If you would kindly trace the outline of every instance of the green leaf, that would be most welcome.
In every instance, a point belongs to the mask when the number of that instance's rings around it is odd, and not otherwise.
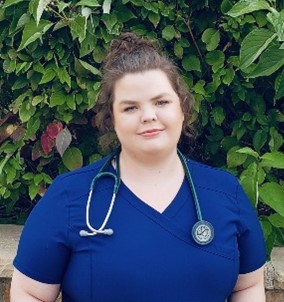
[[[53,68],[48,68],[50,69],[47,69],[45,73],[44,73],[42,78],[39,84],[44,84],[49,82],[53,80],[56,75],[56,73]]]
[[[151,11],[150,11],[148,15],[148,18],[152,24],[153,24],[155,28],[157,27],[160,21],[160,15],[155,13]]]
[[[270,134],[271,140],[270,138],[269,145],[270,149],[273,153],[273,151],[278,151],[278,150],[282,145],[284,143],[284,139],[282,135],[273,127],[271,127],[269,132]]]
[[[78,15],[74,18],[76,19],[71,19],[69,25],[71,30],[71,34],[74,40],[77,38],[78,38],[80,43],[85,39],[86,35],[87,21],[85,17],[83,16]]]
[[[55,91],[57,92],[53,92],[50,98],[50,106],[51,108],[57,106],[62,105],[64,104],[66,99],[66,95],[61,91]]]
[[[117,6],[115,10],[115,13],[119,21],[123,22],[121,23],[127,22],[132,19],[137,19],[133,12],[124,5],[119,5],[121,6]]]
[[[261,54],[275,38],[277,35],[269,30],[256,28],[245,37],[241,45],[240,54],[240,69],[244,69],[251,65]]]
[[[223,83],[229,86],[232,82],[235,76],[235,71],[233,68],[229,68],[224,71],[226,72],[223,78],[222,79]]]
[[[174,52],[177,57],[181,59],[183,56],[183,48],[181,44],[182,43],[176,42],[175,41],[174,48]]]
[[[284,187],[279,185],[278,183],[270,182],[271,183],[266,183],[260,187],[259,191],[260,197],[260,198],[264,203],[268,205],[273,209],[279,214],[284,217],[284,204],[283,200],[284,192]]]
[[[257,159],[259,158],[259,154],[251,148],[249,147],[245,147],[243,148],[242,148],[236,151],[236,152],[245,154],[250,155]]]
[[[34,116],[30,118],[27,123],[27,131],[25,135],[25,139],[29,139],[34,135],[35,135],[37,131],[40,127],[41,123],[39,118]]]
[[[103,5],[103,14],[108,14],[110,13],[111,5],[112,0],[104,0]]]
[[[43,12],[46,8],[51,1],[52,3],[52,0],[37,0],[38,4],[37,2],[36,16],[35,16],[37,27],[38,25],[40,20]]]
[[[222,65],[224,64],[225,56],[223,52],[219,50],[214,50],[210,52],[205,56],[205,61],[210,65],[214,66],[215,65]]]
[[[257,163],[253,162],[243,171],[240,177],[241,184],[244,189],[250,200],[254,206],[255,207],[257,206],[258,198],[258,170]]]
[[[256,131],[253,137],[253,145],[255,149],[255,150],[259,152],[263,146],[264,146],[267,141],[268,135],[266,131],[261,129],[260,129]]]
[[[36,23],[32,18],[25,26],[24,29],[21,42],[19,47],[18,50],[18,51],[28,46],[29,44],[42,37],[49,28],[53,25],[50,21],[46,20],[40,20],[38,27]]]
[[[261,160],[261,165],[265,167],[270,167],[278,169],[284,169],[284,154],[280,152],[276,151],[275,152],[267,153],[265,153],[262,157],[261,155],[262,162]]]
[[[206,45],[206,49],[209,51],[215,50],[218,46],[220,41],[220,35],[219,31],[213,28],[207,28],[203,33],[201,38],[202,40]]]
[[[3,6],[2,7],[2,8],[6,8],[12,5],[14,5],[20,2],[27,1],[25,0],[6,0]]]
[[[254,70],[247,76],[250,78],[254,78],[262,76],[268,76],[275,72],[276,71],[281,67],[283,66],[284,62],[284,49],[279,49],[279,46],[275,45],[273,45],[266,49],[260,57],[259,63],[258,64]]]
[[[268,220],[269,220],[271,224],[277,228],[284,228],[284,217],[278,214],[273,214],[269,216],[268,215]]]
[[[284,68],[283,68],[281,73],[276,77],[274,84],[275,94],[274,99],[275,101],[278,100],[284,96]]]
[[[274,10],[266,15],[268,20],[273,26],[276,32],[278,37],[278,41],[284,41],[284,10],[283,10],[280,12]]]
[[[69,74],[68,73],[65,68],[58,68],[56,69],[57,75],[59,79],[62,84],[65,83],[67,83],[68,86],[71,87],[71,78]]]
[[[242,165],[246,160],[248,155],[237,152],[240,149],[238,148],[240,147],[236,146],[232,148],[231,148],[227,154],[227,163],[229,168],[236,167]]]
[[[162,31],[162,36],[165,40],[170,41],[174,38],[176,33],[175,34],[175,30],[173,26],[174,25],[167,25]]]
[[[33,200],[35,198],[39,191],[39,186],[34,183],[31,183],[29,186],[29,195],[31,200]]]
[[[69,147],[64,153],[62,159],[64,164],[67,169],[71,171],[82,167],[83,163],[83,157],[81,152],[80,149],[73,147]]]
[[[19,115],[22,122],[26,122],[32,117],[36,110],[36,108],[32,106],[28,100],[26,102],[25,100],[19,110]]]
[[[116,15],[112,14],[103,14],[102,18],[100,19],[103,21],[107,28],[110,34],[113,29],[115,25],[118,21]]]
[[[244,14],[250,13],[254,11],[263,10],[268,10],[270,7],[267,1],[263,0],[241,0],[237,2],[227,14],[232,17],[236,17],[240,16]]]
[[[220,126],[223,122],[225,119],[225,113],[223,108],[221,107],[216,107],[212,109],[212,115],[214,120],[216,124]]]
[[[182,65],[185,70],[188,71],[196,70],[197,71],[201,71],[200,60],[196,57],[198,56],[192,55],[187,55],[183,58],[182,62]]]
[[[78,60],[82,66],[84,68],[90,72],[95,75],[100,75],[100,71],[96,68],[88,63],[79,59]]]
[[[80,1],[74,5],[78,6],[83,6],[96,7],[100,7],[101,5],[95,0],[82,0]]]

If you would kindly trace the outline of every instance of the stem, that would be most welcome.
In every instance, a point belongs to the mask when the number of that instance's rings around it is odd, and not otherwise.
[[[190,21],[188,20],[184,20],[184,24],[185,23],[187,27],[192,40],[202,61],[203,63],[204,61],[204,60],[201,52],[197,44],[194,36],[190,25]]]

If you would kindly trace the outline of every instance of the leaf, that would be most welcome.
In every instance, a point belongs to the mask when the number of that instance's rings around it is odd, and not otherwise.
[[[278,100],[284,96],[284,68],[283,68],[281,73],[276,77],[274,84],[275,94],[274,99],[275,101]]]
[[[233,68],[229,68],[224,71],[226,72],[222,80],[224,84],[225,84],[229,86],[232,82],[235,76],[235,71]]]
[[[65,102],[66,95],[61,91],[57,91],[53,92],[50,98],[50,106],[51,108],[59,105],[63,105]]]
[[[182,63],[183,68],[187,71],[193,71],[191,70],[201,71],[200,60],[196,57],[198,56],[192,55],[188,55],[183,58]]]
[[[85,17],[83,16],[77,15],[75,18],[70,20],[69,25],[71,30],[71,34],[74,41],[77,37],[78,38],[80,43],[85,39],[86,35],[87,21]]]
[[[8,7],[12,5],[14,5],[20,2],[27,1],[25,0],[6,0],[2,7],[3,9]]]
[[[268,220],[269,220],[271,224],[277,228],[284,228],[284,217],[278,214],[273,214],[269,216],[268,215]]]
[[[118,21],[116,15],[112,14],[103,14],[101,20],[103,21],[107,28],[109,33],[111,33],[111,32],[113,28],[117,22]]]
[[[42,78],[40,82],[38,83],[40,84],[44,84],[49,82],[53,80],[56,75],[56,73],[53,68],[48,68],[50,69],[47,69],[45,73],[44,73]]]
[[[174,45],[174,52],[177,57],[181,59],[183,56],[183,48],[181,44],[182,43],[176,42]]]
[[[108,14],[110,13],[111,5],[112,0],[104,0],[103,5],[103,14]]]
[[[266,49],[260,57],[259,63],[258,64],[254,70],[247,76],[250,78],[254,78],[262,76],[268,76],[275,72],[276,71],[281,67],[283,66],[284,62],[284,49],[279,49],[279,46],[275,45],[273,45]]]
[[[166,41],[170,41],[174,38],[176,33],[175,34],[175,30],[173,26],[174,25],[167,25],[162,31],[162,36]]]
[[[259,190],[260,198],[264,203],[268,205],[278,213],[282,216],[284,217],[284,204],[283,200],[284,192],[284,187],[279,185],[278,183],[273,182],[269,182],[261,186]]]
[[[96,68],[88,63],[79,59],[78,60],[84,69],[88,70],[90,72],[95,75],[100,75],[100,71]]]
[[[33,200],[35,198],[39,191],[39,186],[34,183],[30,183],[29,188],[29,195],[31,200]]]
[[[267,141],[268,135],[266,131],[261,129],[260,129],[258,130],[257,130],[253,137],[253,145],[255,149],[255,150],[259,152],[263,146],[264,146]]]
[[[273,127],[271,127],[269,132],[270,134],[271,140],[270,138],[269,145],[270,149],[273,153],[273,151],[278,151],[278,150],[282,145],[284,143],[284,139],[282,135]]]
[[[62,131],[63,127],[63,126],[61,122],[52,122],[54,123],[50,123],[47,127],[46,131],[50,138],[55,139],[57,137],[58,133]]]
[[[207,28],[203,33],[201,38],[202,40],[206,45],[206,49],[209,51],[215,50],[218,46],[220,41],[220,35],[219,31],[213,28]]]
[[[36,110],[36,108],[31,105],[28,99],[27,101],[23,102],[23,103],[19,110],[19,115],[22,122],[27,122],[34,114]]]
[[[127,22],[132,19],[137,19],[133,12],[124,5],[120,5],[116,7],[115,12],[116,15],[119,21],[123,22],[121,23]]]
[[[216,50],[209,52],[205,57],[206,62],[210,65],[214,66],[215,65],[220,65],[224,64],[225,56],[223,52],[219,50]]]
[[[41,18],[43,12],[46,8],[51,1],[52,3],[52,0],[38,0],[38,2],[37,6],[35,20],[36,18],[36,24],[38,25]]]
[[[261,165],[265,167],[270,167],[278,169],[284,169],[284,154],[280,152],[276,151],[275,152],[267,153],[261,156]]]
[[[239,148],[238,146],[234,146],[236,147],[231,148],[227,154],[227,163],[229,168],[236,167],[241,165],[246,161],[247,157],[247,155],[246,154],[238,153]]]
[[[258,157],[259,159],[259,154],[251,148],[249,147],[246,147],[242,148],[236,151],[236,152],[245,154],[250,155],[257,159]]]
[[[72,140],[72,136],[70,132],[67,127],[60,131],[56,137],[56,148],[59,153],[61,156],[62,157],[64,153],[69,146]]]
[[[36,23],[32,18],[25,26],[23,32],[22,38],[18,51],[28,46],[28,45],[44,35],[47,30],[53,25],[50,21],[46,20],[40,20],[38,27]]]
[[[67,83],[68,86],[71,87],[71,78],[69,74],[66,70],[65,68],[58,68],[56,69],[57,75],[59,79],[62,84]]]
[[[216,107],[212,109],[212,115],[214,120],[216,124],[220,126],[223,122],[225,119],[225,113],[223,108],[221,107]]]
[[[254,206],[255,207],[257,206],[258,198],[258,170],[257,165],[254,161],[243,171],[240,177],[241,184],[244,189],[250,200]]]
[[[46,131],[45,130],[42,134],[41,139],[41,146],[45,154],[48,155],[52,150],[55,144],[55,140],[51,138],[50,137]]]
[[[242,42],[240,52],[240,69],[244,69],[251,65],[261,54],[275,38],[278,35],[266,29],[262,29],[256,28],[258,29],[255,29],[246,36]]]
[[[266,0],[240,0],[235,4],[227,14],[232,17],[236,17],[240,16],[244,14],[250,13],[254,11],[263,10],[268,10],[270,7]]]
[[[284,10],[283,10],[280,12],[274,10],[266,15],[268,20],[273,26],[276,32],[278,37],[278,41],[282,42],[283,40],[284,42]]]
[[[69,147],[65,152],[63,155],[62,160],[66,168],[71,171],[82,167],[83,163],[83,158],[80,149],[73,147]]]
[[[75,4],[77,6],[83,6],[96,7],[100,7],[101,5],[95,0],[82,0]]]
[[[148,18],[152,24],[153,24],[155,28],[157,27],[160,21],[160,14],[157,14],[151,11],[150,11],[148,15]]]
[[[34,116],[35,117],[30,118],[28,121],[27,126],[27,130],[25,135],[25,139],[30,139],[37,131],[40,127],[40,120],[39,118]]]

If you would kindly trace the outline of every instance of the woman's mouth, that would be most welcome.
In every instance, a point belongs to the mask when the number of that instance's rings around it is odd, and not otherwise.
[[[139,133],[139,135],[143,136],[144,137],[153,137],[158,135],[164,130],[160,129],[150,129]]]

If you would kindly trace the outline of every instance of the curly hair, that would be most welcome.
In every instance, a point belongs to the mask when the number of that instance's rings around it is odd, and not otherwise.
[[[190,118],[194,102],[193,96],[186,88],[181,76],[178,68],[173,61],[163,55],[153,42],[147,39],[142,38],[131,32],[123,33],[117,38],[113,40],[111,44],[102,66],[102,77],[101,88],[95,108],[96,114],[96,123],[100,131],[104,134],[110,133],[114,131],[113,126],[113,114],[114,88],[116,81],[120,79],[126,74],[142,72],[150,70],[158,69],[164,72],[168,78],[173,88],[180,100],[181,106],[184,116],[184,121],[180,140],[189,139],[193,138],[195,132],[193,126],[190,122]]]

